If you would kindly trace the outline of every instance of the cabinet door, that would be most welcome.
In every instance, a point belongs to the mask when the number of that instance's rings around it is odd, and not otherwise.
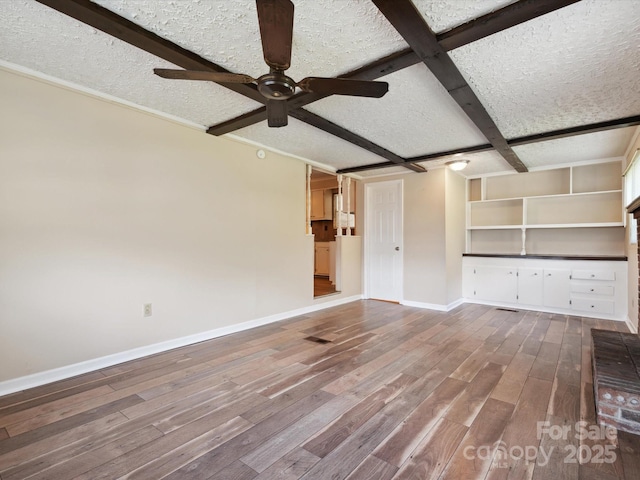
[[[566,269],[544,269],[544,288],[543,305],[547,307],[562,308],[570,308],[570,270]]]
[[[462,293],[464,298],[472,299],[476,297],[476,271],[474,266],[463,266],[462,289]]]
[[[516,268],[504,267],[483,266],[481,267],[475,267],[476,271],[475,278],[476,276],[475,297],[480,300],[503,302],[508,303],[517,303],[517,283]]]
[[[329,267],[330,261],[329,246],[316,246],[315,251],[315,275],[329,275]]]
[[[539,306],[543,304],[543,268],[518,268],[518,303],[535,306]]]
[[[324,219],[325,213],[324,194],[324,190],[311,190],[311,219],[317,220]]]
[[[607,300],[594,298],[574,298],[572,301],[572,309],[580,311],[596,313],[597,314],[602,314],[613,315],[615,311],[615,302],[611,300]]]

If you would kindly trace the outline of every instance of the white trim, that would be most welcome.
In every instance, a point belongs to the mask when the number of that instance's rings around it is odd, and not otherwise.
[[[509,309],[541,312],[580,317],[601,319],[627,323],[624,318],[603,314],[597,315],[590,312],[575,311],[571,311],[555,308],[537,306],[533,306],[503,302],[491,301],[487,301],[476,299],[463,298],[464,303],[477,304]]]
[[[608,157],[599,159],[574,162],[533,167],[529,168],[529,172],[535,172],[558,169],[592,165],[598,164],[620,162],[622,163],[625,159],[623,156],[617,156],[615,157]],[[468,180],[480,178],[501,176],[518,174],[512,170],[482,174],[470,175],[466,177]]]
[[[253,146],[259,148],[278,154],[301,161],[317,169],[323,170],[327,173],[336,174],[337,169],[336,168],[320,162],[315,161],[305,157],[290,153],[284,151],[250,139],[245,138],[233,133],[228,133],[223,136],[230,140],[247,145]]]
[[[283,320],[362,299],[361,294],[347,297],[325,302],[318,302],[313,305],[244,322],[200,333],[174,339],[125,351],[45,371],[0,382],[0,396],[9,394],[87,373],[151,355],[186,346]]]
[[[427,309],[445,312],[448,312],[461,305],[466,302],[461,298],[447,305],[426,303],[422,302],[417,302],[404,300],[400,302],[402,305],[412,307]]]
[[[634,325],[630,318],[629,319],[628,315],[625,321],[626,324],[629,329],[629,331],[635,334],[638,334],[638,329],[636,325]]]
[[[19,75],[28,77],[51,85],[115,104],[146,113],[183,126],[201,131],[206,133],[206,127],[191,121],[128,101],[75,83],[64,80],[24,67],[1,60],[0,61],[0,69]]]
[[[632,156],[630,151],[628,155],[632,157],[622,174],[623,177],[625,177],[629,171],[635,164],[640,158],[640,147],[637,147],[635,151]]]
[[[388,177],[394,177],[394,176],[398,177],[407,175],[416,172],[412,172],[408,170],[405,172],[393,172],[375,175],[357,175],[358,179],[362,180],[364,182],[371,180],[373,184],[377,180],[381,178]],[[383,167],[379,168],[385,170],[388,168],[401,167],[403,164],[398,164],[390,167]],[[355,176],[357,174],[352,174]],[[375,169],[371,169],[370,171]]]
[[[72,91],[104,101],[115,104],[146,113],[177,124],[206,133],[207,127],[174,115],[143,106],[75,83],[64,80],[21,66],[0,59],[0,69],[16,74],[32,78],[49,84],[54,86]],[[274,153],[299,160],[316,167],[327,170],[328,172],[335,173],[336,168],[301,156],[296,155],[268,146],[264,144],[241,137],[235,134],[229,133],[224,136],[230,140],[264,149]]]
[[[630,155],[633,150],[633,149],[636,144],[640,139],[640,126],[637,126],[635,131],[629,144],[625,152],[624,156],[625,160]]]

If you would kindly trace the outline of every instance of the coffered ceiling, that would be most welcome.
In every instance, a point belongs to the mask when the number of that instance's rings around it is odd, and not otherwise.
[[[266,72],[254,0],[61,0],[16,0],[0,2],[0,60],[5,68],[25,69],[108,95],[199,125],[205,133],[230,135],[323,164],[326,168],[366,176],[433,168],[446,162],[458,151],[471,161],[464,174],[471,176],[623,156],[640,118],[640,13],[637,0],[532,1],[477,0],[294,0],[295,9],[291,67],[286,73],[296,81],[309,76],[356,78],[389,82],[389,91],[382,99],[334,95],[325,97],[301,93],[289,99],[289,122],[286,127],[268,128],[262,100],[251,84],[233,90],[215,82],[166,80],[153,74],[153,68],[190,68],[184,62],[194,62],[204,70],[222,69],[258,77]]]

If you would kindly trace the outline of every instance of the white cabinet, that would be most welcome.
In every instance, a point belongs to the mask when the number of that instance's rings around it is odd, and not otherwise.
[[[592,260],[582,259],[554,258],[550,256],[476,256],[467,254],[463,259],[463,295],[467,301],[494,305],[617,320],[626,320],[627,315],[626,258]]]
[[[330,272],[330,249],[329,242],[315,242],[315,250],[314,275],[329,276]]]
[[[332,190],[325,189],[311,190],[311,220],[331,220],[333,216],[332,208],[333,196]]]
[[[498,302],[507,302],[512,303],[516,301],[517,295],[517,283],[514,281],[516,277],[516,268],[497,266],[485,266],[487,267],[477,269],[475,285],[476,297]]]
[[[544,292],[543,281],[543,268],[518,268],[517,277],[518,303],[534,306],[539,306],[543,305]]]
[[[586,312],[597,315],[600,314],[613,315],[615,310],[615,301],[592,298],[576,298],[572,300],[572,309],[578,311]]]
[[[572,274],[572,278],[576,279],[587,280],[596,280],[615,281],[615,272],[610,270],[574,270]]]
[[[544,271],[544,298],[543,305],[552,308],[570,308],[570,288],[571,270],[567,269],[562,269],[546,268]]]
[[[573,310],[583,312],[590,312],[594,314],[614,315],[616,308],[616,300],[620,286],[616,279],[617,276],[615,271],[608,269],[586,269],[584,270],[574,270],[572,274],[571,297],[571,306]]]

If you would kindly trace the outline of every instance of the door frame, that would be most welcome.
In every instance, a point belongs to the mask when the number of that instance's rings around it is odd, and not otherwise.
[[[364,223],[363,227],[364,231],[364,244],[363,283],[364,287],[363,292],[363,296],[366,300],[370,298],[370,272],[371,250],[370,240],[372,236],[370,231],[372,224],[370,217],[371,207],[371,191],[375,186],[386,185],[395,185],[399,186],[400,196],[400,231],[401,235],[400,248],[402,254],[400,258],[399,279],[399,294],[398,303],[402,304],[404,287],[403,281],[404,279],[404,183],[403,179],[397,179],[378,182],[370,182],[364,184]]]

